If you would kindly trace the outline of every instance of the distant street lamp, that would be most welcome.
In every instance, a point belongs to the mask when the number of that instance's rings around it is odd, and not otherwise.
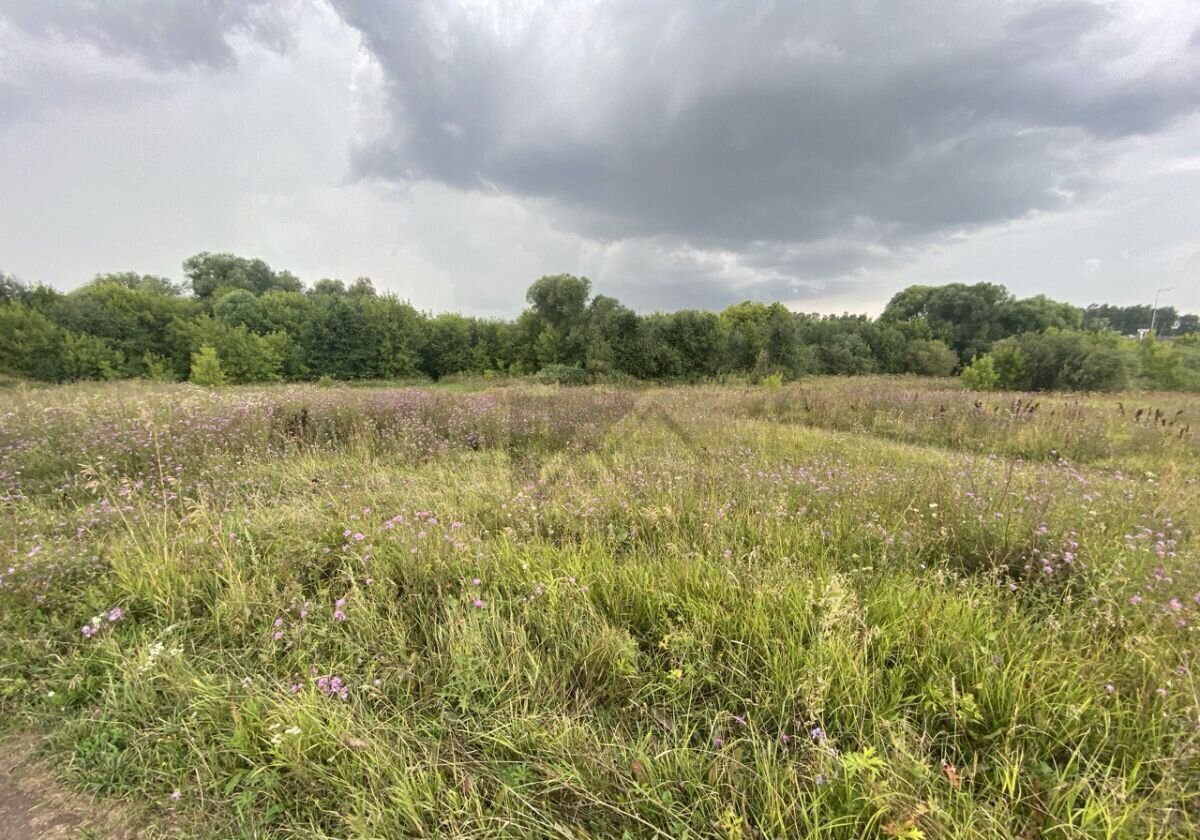
[[[1159,298],[1160,293],[1173,291],[1173,287],[1168,287],[1157,290],[1152,311],[1152,315],[1149,330],[1149,334],[1153,337]]]

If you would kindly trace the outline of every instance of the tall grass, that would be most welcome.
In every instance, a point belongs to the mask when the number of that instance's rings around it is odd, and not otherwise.
[[[150,802],[151,833],[222,837],[1192,837],[1200,820],[1200,702],[1194,670],[1200,596],[1194,535],[1200,510],[1194,440],[1140,427],[1129,410],[1151,399],[1063,399],[1014,421],[967,393],[879,380],[861,392],[836,381],[770,391],[711,387],[638,392],[509,388],[485,393],[287,388],[206,392],[186,388],[53,390],[29,396],[0,415],[6,559],[0,584],[0,708],[7,726],[41,729],[71,780],[100,796]]]

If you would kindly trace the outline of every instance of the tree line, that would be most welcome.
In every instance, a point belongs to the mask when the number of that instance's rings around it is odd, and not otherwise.
[[[1196,387],[1200,380],[1200,318],[1162,306],[1154,317],[1164,341],[1135,342],[1123,337],[1150,326],[1151,308],[1093,305],[1085,309],[1039,296],[1019,300],[998,284],[912,286],[895,295],[880,316],[798,314],[779,303],[742,302],[718,312],[690,310],[640,315],[611,296],[593,295],[589,279],[565,274],[541,277],[527,289],[525,310],[513,320],[424,313],[392,294],[380,293],[366,277],[350,282],[324,278],[307,287],[292,272],[274,270],[261,259],[204,252],[183,262],[184,282],[132,272],[102,274],[68,294],[0,274],[0,373],[45,382],[131,378],[240,383],[318,379],[438,379],[459,374],[535,375],[556,382],[629,379],[689,381],[722,377],[794,378],[810,374],[908,373],[947,376],[962,371],[976,387],[1049,388],[1115,388],[1143,379],[1159,387]]]

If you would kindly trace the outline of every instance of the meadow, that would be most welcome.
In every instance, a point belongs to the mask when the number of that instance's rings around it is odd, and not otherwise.
[[[135,812],[146,837],[393,838],[1147,838],[1195,836],[1200,829],[1200,568],[1200,398],[1176,394],[976,394],[945,378],[812,378],[780,387],[556,388],[522,384],[473,389],[91,384],[0,392],[0,731],[36,743],[68,785]]]

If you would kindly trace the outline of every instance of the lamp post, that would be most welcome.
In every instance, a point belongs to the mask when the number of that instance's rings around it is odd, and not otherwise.
[[[1152,337],[1154,334],[1154,330],[1159,298],[1160,293],[1173,291],[1173,287],[1168,287],[1157,290],[1152,311],[1149,333]]]

